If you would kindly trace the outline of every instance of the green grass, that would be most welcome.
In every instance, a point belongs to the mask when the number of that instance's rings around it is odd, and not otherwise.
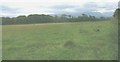
[[[2,61],[2,25],[0,25],[0,61]]]
[[[114,23],[114,21],[100,21],[98,22],[88,22],[70,23],[55,23],[37,24],[19,25],[4,25],[3,28],[3,60],[55,60],[53,59],[58,60],[110,60],[117,59],[118,53],[117,54],[118,49],[117,36],[117,23]],[[96,30],[100,29],[99,30],[99,31]]]

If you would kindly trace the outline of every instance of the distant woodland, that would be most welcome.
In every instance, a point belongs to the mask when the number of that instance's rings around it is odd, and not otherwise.
[[[99,18],[94,16],[83,14],[79,16],[75,17],[75,16],[63,14],[58,16],[58,15],[53,16],[49,15],[41,14],[31,14],[27,16],[23,15],[22,15],[15,17],[9,18],[11,17],[1,17],[2,19],[2,25],[6,25],[19,24],[28,24],[43,23],[53,23],[68,22],[78,22],[93,21],[102,21],[111,19],[111,17],[107,18],[105,17],[101,17]],[[115,11],[113,16],[116,18],[120,18],[119,15],[118,11],[119,13],[120,11],[120,9],[116,9],[116,11]]]

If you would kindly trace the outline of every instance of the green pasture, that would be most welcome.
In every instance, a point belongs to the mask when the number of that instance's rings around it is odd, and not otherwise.
[[[111,20],[112,21],[107,21],[89,22],[83,22],[65,23],[51,23],[37,24],[11,25],[3,25],[2,28],[2,43],[3,47],[2,52],[3,56],[2,57],[3,60],[113,60],[118,59],[118,51],[117,30],[117,24],[115,21]]]

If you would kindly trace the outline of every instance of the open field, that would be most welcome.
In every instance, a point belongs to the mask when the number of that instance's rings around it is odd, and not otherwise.
[[[41,24],[37,24],[19,25],[3,25],[3,36],[3,58],[5,60],[42,60],[46,59],[47,60],[55,60],[53,59],[60,60],[99,60],[108,60],[117,59],[118,53],[117,33],[117,23],[116,23],[113,21],[100,21],[98,22],[87,22],[69,23],[59,23]]]
[[[0,61],[2,61],[2,25],[0,25]]]

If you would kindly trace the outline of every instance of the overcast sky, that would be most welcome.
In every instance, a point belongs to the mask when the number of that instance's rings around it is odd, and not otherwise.
[[[9,16],[11,17],[21,15],[37,14],[72,14],[76,15],[74,14],[79,14],[87,12],[95,12],[104,13],[102,14],[107,13],[113,13],[116,8],[117,8],[118,4],[118,1],[120,0],[1,0],[0,5],[1,13],[0,11],[0,16]]]

